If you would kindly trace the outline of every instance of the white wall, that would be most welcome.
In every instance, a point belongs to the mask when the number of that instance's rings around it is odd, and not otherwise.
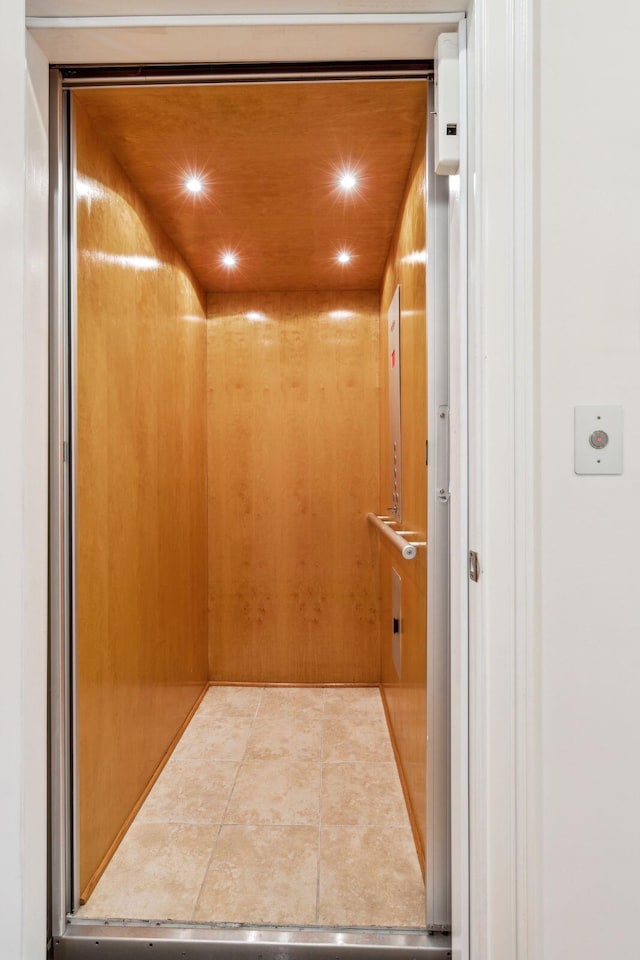
[[[48,189],[48,99],[49,67],[46,59],[31,37],[27,37],[25,211],[25,303],[23,333],[24,431],[23,531],[25,558],[23,577],[24,601],[22,673],[23,715],[23,837],[23,956],[28,959],[42,957],[46,920],[46,873],[42,870],[46,854],[47,613],[48,435],[48,246],[47,241],[49,212]]]
[[[529,788],[534,814],[539,794],[540,814],[530,839],[530,857],[540,865],[529,899],[539,912],[528,917],[536,935],[529,960],[598,960],[603,956],[638,957],[636,922],[637,865],[640,861],[640,737],[640,611],[635,552],[640,541],[640,453],[636,439],[640,434],[640,116],[636,67],[640,14],[632,0],[616,3],[614,24],[607,27],[594,0],[532,0],[537,20],[535,36],[537,114],[535,208],[537,212],[535,262],[536,455],[533,460],[536,541],[533,562],[536,590],[533,665],[538,667],[537,728],[529,733],[539,749]],[[23,0],[4,0],[0,36],[0,72],[3,122],[0,129],[0,412],[3,446],[0,458],[0,597],[2,652],[0,683],[0,914],[3,957],[41,960],[44,953],[44,620],[46,608],[46,293],[42,238],[47,235],[41,162],[45,148],[44,62],[35,50],[29,50],[31,85],[26,81]],[[572,466],[572,414],[575,403],[618,402],[625,406],[625,475],[619,478],[576,478]],[[483,590],[498,610],[502,583],[488,568]],[[485,0],[483,6],[498,18],[508,16],[507,0]],[[490,957],[477,950],[475,960],[515,960],[497,949]],[[497,775],[486,795],[503,797],[504,784]],[[505,636],[488,637],[496,662]],[[506,900],[499,897],[493,922],[506,915]],[[29,207],[24,206],[25,175],[29,184]],[[492,468],[497,483],[505,464]],[[498,872],[491,879],[499,896]],[[25,170],[25,141],[30,162]]]
[[[0,873],[0,923],[3,957],[43,958],[46,932],[46,753],[47,467],[47,219],[47,65],[38,49],[29,44],[28,58],[35,87],[27,73],[23,4],[14,2],[4,6],[0,36],[0,84],[3,122],[0,126],[0,304],[0,434],[3,438],[0,459],[0,594],[2,653],[0,680],[0,839],[2,866]],[[30,202],[25,204],[25,184]]]
[[[585,0],[539,0],[538,186],[539,234],[536,323],[539,331],[539,634],[541,646],[541,822],[542,938],[539,955],[544,960],[640,957],[640,943],[637,924],[640,852],[640,596],[637,553],[640,540],[640,88],[637,74],[640,10],[635,0],[615,3],[615,22],[606,23],[609,9]],[[574,404],[621,403],[625,414],[625,467],[623,477],[577,477],[572,470],[572,418]]]
[[[24,787],[22,754],[23,726],[22,698],[24,615],[23,591],[24,563],[22,512],[24,501],[24,415],[23,326],[24,216],[23,211],[24,118],[25,112],[24,65],[25,45],[21,5],[15,2],[4,13],[0,41],[0,83],[3,122],[0,126],[0,233],[2,239],[2,256],[0,260],[0,301],[2,308],[0,327],[0,432],[3,448],[0,464],[2,491],[0,502],[0,608],[2,612],[2,670],[0,674],[0,729],[4,732],[0,741],[0,847],[4,867],[0,873],[0,919],[5,932],[3,939],[7,956],[21,956],[22,924],[16,920],[22,912],[22,808]]]

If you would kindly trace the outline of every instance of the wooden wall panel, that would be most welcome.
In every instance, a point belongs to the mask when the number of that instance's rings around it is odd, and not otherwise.
[[[379,672],[377,553],[372,552],[365,514],[378,502],[378,400],[379,298],[375,292],[307,293],[213,294],[208,299],[209,567],[210,659],[212,680],[267,682],[378,682]]]
[[[151,218],[121,169],[96,135],[81,107],[75,111],[78,261],[77,266],[77,704],[81,890],[88,885],[207,680],[206,537],[206,329],[204,299],[189,270]]]
[[[381,338],[380,361],[381,395],[380,444],[381,509],[384,513],[391,500],[389,457],[389,430],[386,315],[397,285],[401,285],[401,366],[403,527],[424,535],[416,539],[426,539],[427,515],[427,469],[425,461],[425,443],[427,438],[426,249],[426,134],[424,126],[418,139],[393,242],[390,251],[381,291]],[[421,549],[415,561],[405,561],[398,552],[382,543],[380,564],[381,602],[381,670],[383,691],[413,813],[419,844],[424,852],[426,821],[425,806],[426,750],[426,552]],[[393,566],[402,578],[402,621],[403,627],[401,680],[397,676],[391,657],[391,570]]]

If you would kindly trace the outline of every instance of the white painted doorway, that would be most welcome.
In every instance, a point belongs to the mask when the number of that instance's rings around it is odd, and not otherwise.
[[[490,438],[478,438],[478,481],[484,481],[478,523],[486,522],[488,504],[495,508],[490,540],[480,541],[481,530],[475,531],[486,578],[477,589],[485,595],[485,611],[516,608],[511,579],[497,576],[501,556],[507,564],[513,552],[503,545],[526,544],[531,528],[522,499],[528,493],[522,458],[518,461],[509,427],[498,415],[517,396],[522,445],[529,439],[530,360],[526,344],[529,303],[524,284],[530,264],[527,244],[531,215],[529,199],[531,107],[530,12],[517,3],[515,25],[506,4],[474,5],[469,10],[470,176],[474,188],[469,198],[473,276],[469,291],[479,356],[501,357],[502,370],[519,370],[517,381],[506,379],[490,364],[477,399],[488,418],[497,413]],[[491,678],[472,664],[471,683],[476,710],[470,726],[473,743],[473,793],[471,841],[473,846],[473,941],[482,956],[488,943],[493,957],[524,956],[522,921],[527,905],[527,863],[516,850],[515,837],[526,835],[525,803],[516,804],[516,795],[522,800],[527,781],[514,772],[514,739],[521,746],[526,717],[517,718],[507,692],[516,662],[520,664],[528,643],[526,614],[516,633],[493,618],[491,634],[486,633],[486,613],[473,623],[486,651],[501,651],[491,659]],[[46,61],[86,62],[83,46],[105,28],[120,30],[117,49],[110,45],[111,55],[131,62],[142,59],[127,25],[101,22],[98,4],[91,7],[98,20],[66,20],[60,13],[78,13],[70,3],[63,12],[56,4],[37,4],[28,25],[36,42],[29,41],[28,157],[36,174],[28,180],[27,207],[30,214],[30,262],[46,260],[46,207],[38,172],[46,161]],[[33,944],[44,913],[44,901],[36,878],[42,861],[41,792],[36,791],[26,815],[24,831],[25,876],[33,878],[23,910],[12,911],[29,932],[27,940]],[[16,775],[28,779],[27,794],[42,780],[36,770],[45,753],[45,735],[34,702],[15,710],[31,731],[30,763]],[[454,910],[454,948],[459,956],[468,955],[467,885],[455,882],[467,869],[463,848],[454,857],[454,898],[463,897],[462,909]],[[25,642],[24,662],[31,663],[30,692],[45,689],[42,638],[36,628]],[[36,355],[43,356],[42,319],[46,298],[34,285],[24,308],[34,320],[29,336]],[[184,21],[157,24],[153,18],[137,22],[139,41],[148,26],[155,35],[150,49],[165,49],[171,27],[185,28]],[[15,545],[34,566],[40,565],[41,532],[34,528],[29,540]],[[516,475],[522,480],[515,503],[524,524],[516,530],[515,519],[500,512],[507,492],[513,494]],[[28,378],[26,387],[37,424],[44,417],[41,386]],[[31,490],[37,492],[47,485],[41,457],[31,449],[40,470],[31,474]],[[43,29],[57,30],[58,55],[48,52]],[[505,797],[506,810],[493,810],[482,798],[499,793]],[[464,838],[467,807],[464,801],[457,811],[459,831],[453,833]],[[6,36],[20,54],[19,28],[12,20]],[[74,54],[64,55],[65,29],[73,33]],[[513,116],[514,97],[521,112],[515,130],[504,119]],[[21,123],[15,112],[17,144],[22,151]],[[492,765],[484,764],[491,727]],[[39,22],[40,13],[57,16],[54,25]],[[464,781],[467,772],[464,750],[458,772]],[[529,769],[525,743],[519,770]],[[518,339],[511,338],[514,302]],[[497,460],[486,455],[487,445],[501,453]],[[514,895],[516,873],[519,878],[519,897]],[[251,27],[251,15],[247,13],[242,25]],[[514,164],[514,152],[524,165]],[[8,904],[18,891],[9,891]],[[463,721],[461,743],[467,734]],[[149,16],[142,6],[135,12]],[[23,200],[14,198],[23,212]]]

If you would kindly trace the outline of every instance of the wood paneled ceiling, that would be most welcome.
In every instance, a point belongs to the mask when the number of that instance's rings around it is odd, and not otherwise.
[[[75,92],[97,132],[110,148],[168,236],[192,268],[205,291],[337,289],[378,289],[414,149],[426,110],[426,83],[422,81],[325,82],[95,89]],[[344,169],[355,171],[359,182],[350,194],[341,190],[337,180]],[[203,178],[204,190],[196,196],[185,191],[184,180],[190,174]],[[228,270],[220,260],[227,250],[237,255],[237,267]],[[352,261],[342,266],[335,258],[343,248],[352,254]]]

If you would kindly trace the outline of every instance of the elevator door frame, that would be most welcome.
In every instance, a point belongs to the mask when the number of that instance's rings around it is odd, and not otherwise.
[[[445,576],[440,564],[429,563],[429,596],[440,600],[431,603],[428,612],[431,635],[447,630],[447,647],[429,658],[428,685],[429,723],[442,734],[436,738],[437,771],[433,762],[434,753],[428,754],[428,792],[434,802],[428,807],[427,842],[427,868],[442,881],[433,887],[429,911],[434,919],[430,935],[397,931],[334,930],[311,928],[229,930],[220,925],[124,923],[102,924],[69,918],[69,889],[78,889],[72,874],[77,837],[70,809],[74,782],[73,715],[73,614],[72,577],[60,579],[52,596],[52,635],[57,625],[62,642],[52,659],[53,674],[61,694],[54,706],[53,727],[54,767],[66,771],[67,796],[63,783],[53,801],[53,820],[66,836],[67,852],[57,864],[57,879],[64,878],[64,920],[53,936],[59,956],[81,956],[89,943],[100,945],[102,956],[128,957],[133,949],[148,949],[152,944],[168,957],[179,942],[189,951],[184,956],[210,955],[216,944],[225,956],[253,956],[258,944],[262,956],[276,955],[284,943],[296,948],[296,957],[321,956],[326,949],[339,946],[345,955],[367,948],[369,954],[406,956],[407,952],[448,957],[449,937],[436,931],[447,928],[450,914],[450,841],[448,644],[449,604],[448,552],[449,506],[435,491],[437,450],[443,439],[436,427],[436,410],[448,401],[448,181],[433,174],[432,137],[428,134],[428,226],[432,268],[428,285],[429,347],[436,340],[442,349],[429,351],[429,489],[428,493],[429,539],[447,547]],[[73,347],[59,324],[52,332],[52,382],[53,388],[52,487],[73,527],[73,498],[68,475],[70,448],[73,444]],[[69,166],[69,127],[59,106],[63,100],[59,84],[53,87],[52,157],[54,173],[54,226],[58,236],[66,234],[73,245],[72,198],[63,189]],[[52,317],[62,318],[71,308],[73,256],[64,261],[59,243],[53,243],[52,258],[54,280]],[[61,573],[73,566],[73,542],[67,520],[55,551]],[[432,856],[441,867],[428,866]]]

